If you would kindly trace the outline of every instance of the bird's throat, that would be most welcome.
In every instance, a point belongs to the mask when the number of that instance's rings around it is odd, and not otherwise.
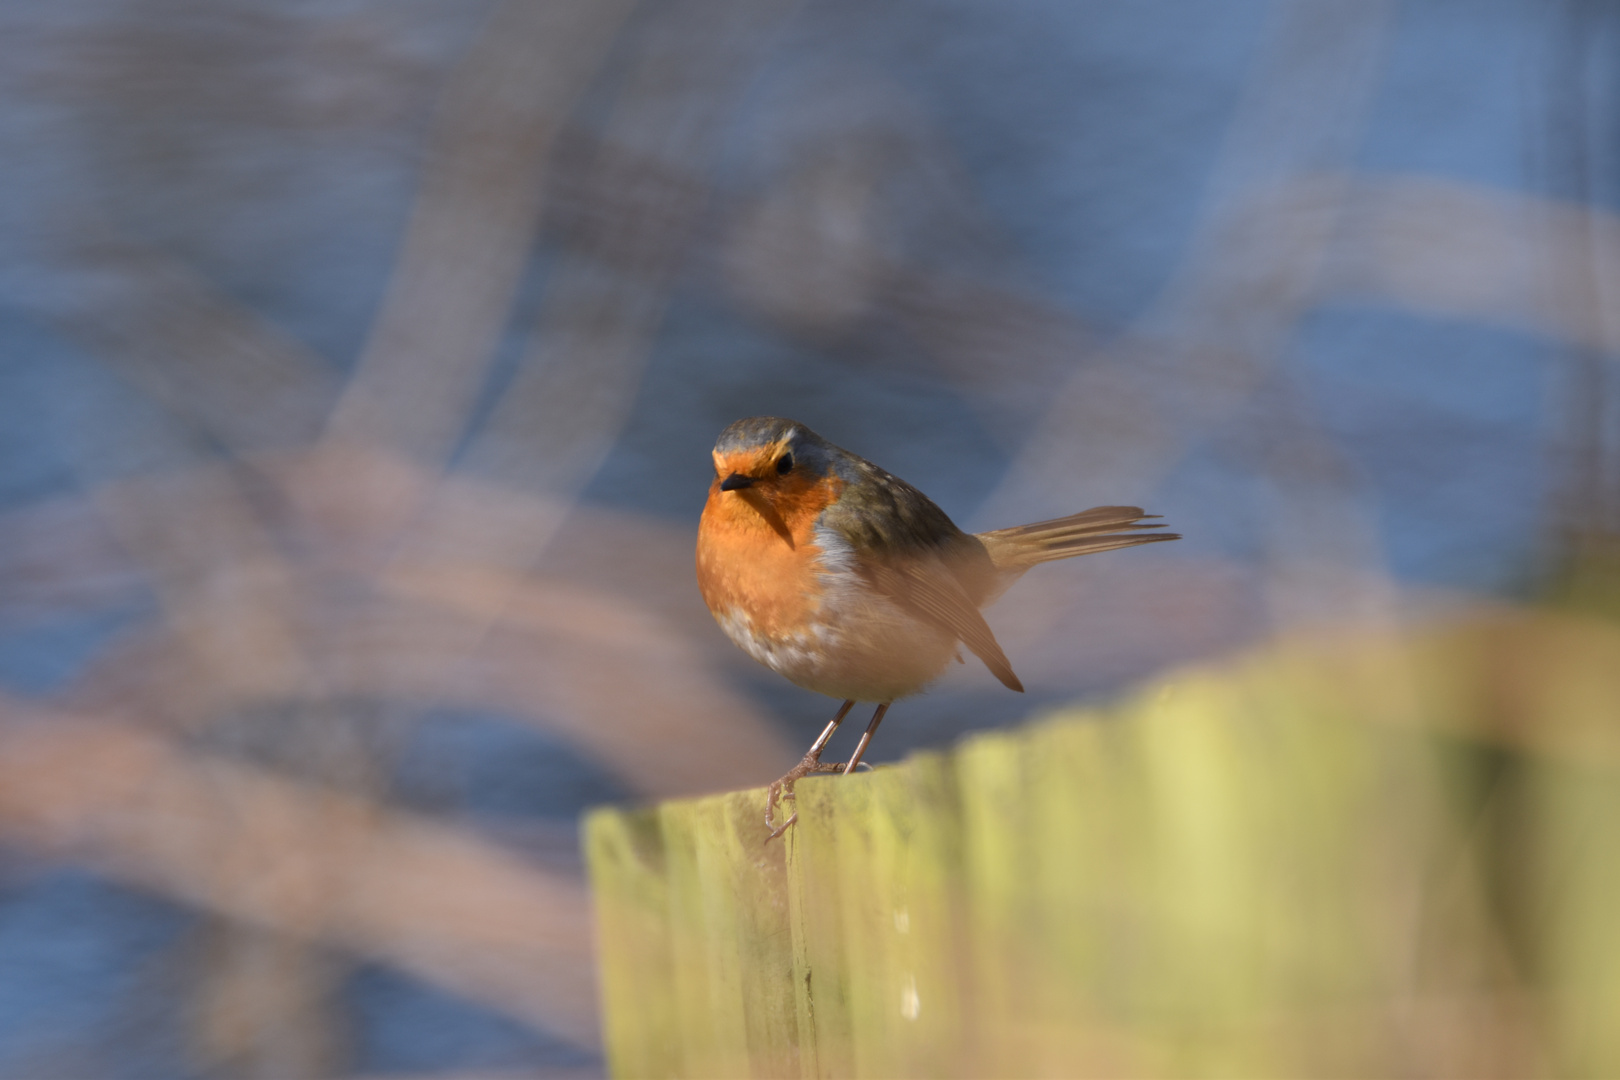
[[[738,499],[749,507],[791,548],[797,547],[792,529],[770,500],[757,490],[751,487],[733,492]]]

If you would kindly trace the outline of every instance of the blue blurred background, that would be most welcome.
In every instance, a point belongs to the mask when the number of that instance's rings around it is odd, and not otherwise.
[[[74,1],[0,7],[0,1074],[21,1077],[592,1076],[602,1071],[575,819],[586,805],[762,785],[794,761],[834,707],[751,664],[714,627],[691,581],[691,549],[717,432],[742,415],[788,415],[917,484],[966,528],[990,528],[1121,502],[1162,513],[1184,541],[1047,567],[988,616],[1030,692],[1012,696],[975,664],[893,711],[869,758],[877,762],[1279,636],[1548,597],[1616,533],[1616,289],[1615,8],[1584,0],[860,2],[848,0]]]

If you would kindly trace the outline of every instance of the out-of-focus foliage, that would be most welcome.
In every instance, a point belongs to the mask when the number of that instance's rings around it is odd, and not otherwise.
[[[754,668],[715,630],[691,583],[692,536],[717,431],[743,414],[789,414],[923,487],[962,524],[983,529],[1124,502],[1161,512],[1187,540],[1048,568],[989,614],[1030,695],[1018,698],[967,666],[886,720],[877,760],[1317,622],[1376,628],[1484,593],[1613,612],[1613,538],[1620,530],[1614,340],[1613,14],[1581,0],[943,3],[836,0],[351,0],[72,0],[0,4],[0,909],[0,1074],[27,1076],[312,1076],[505,1069],[594,1075],[603,1066],[575,817],[590,802],[674,797],[761,784],[790,764],[832,708]]]

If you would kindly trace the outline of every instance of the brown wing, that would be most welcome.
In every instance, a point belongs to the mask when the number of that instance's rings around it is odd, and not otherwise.
[[[1024,689],[988,625],[954,574],[938,558],[900,559],[897,565],[878,563],[869,572],[874,584],[880,591],[919,616],[950,632],[970,649],[1005,686],[1021,693]]]

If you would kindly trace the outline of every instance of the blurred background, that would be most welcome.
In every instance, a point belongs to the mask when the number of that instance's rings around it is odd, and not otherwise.
[[[1113,502],[1147,506],[1187,539],[1043,568],[988,615],[1030,693],[1009,695],[976,663],[893,711],[869,756],[877,762],[1320,625],[1369,627],[1511,603],[1612,610],[1611,546],[1620,524],[1620,420],[1614,388],[1620,300],[1620,9],[1594,0],[1021,0],[1017,3],[823,0],[71,0],[0,5],[0,1060],[14,1077],[596,1076],[603,1070],[576,816],[588,805],[759,786],[793,763],[836,707],[751,663],[715,628],[692,583],[692,549],[718,431],[748,414],[787,415],[912,481],[968,529],[994,528]]]

